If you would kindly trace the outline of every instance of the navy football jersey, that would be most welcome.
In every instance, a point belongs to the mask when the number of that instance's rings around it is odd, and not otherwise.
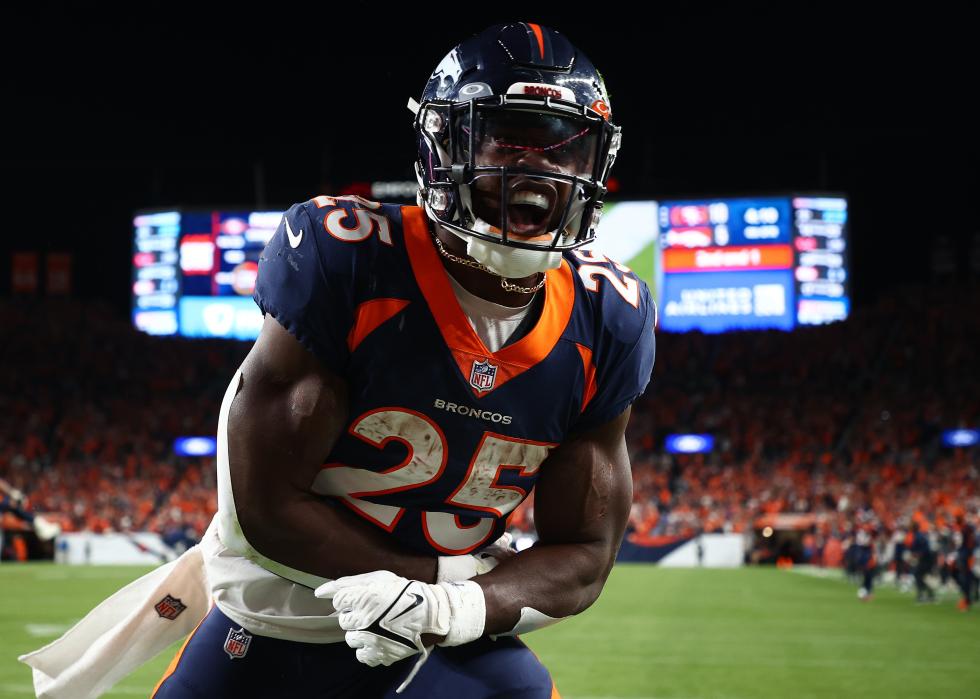
[[[596,427],[620,415],[646,387],[653,367],[656,309],[647,287],[626,268],[585,250],[564,254],[561,267],[548,271],[540,314],[534,327],[519,339],[493,353],[486,348],[461,309],[433,241],[429,221],[420,207],[379,204],[355,197],[318,197],[290,208],[261,257],[254,298],[264,313],[270,313],[349,386],[349,426],[338,440],[312,486],[313,492],[332,497],[413,549],[425,553],[464,554],[494,541],[504,530],[506,517],[531,491],[550,450],[572,434]]]

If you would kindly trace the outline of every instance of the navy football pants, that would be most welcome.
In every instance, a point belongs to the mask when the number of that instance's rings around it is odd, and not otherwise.
[[[504,637],[495,641],[485,638],[463,646],[448,648],[437,647],[406,690],[400,696],[394,692],[415,664],[416,655],[388,667],[370,667],[358,662],[353,651],[345,643],[319,644],[301,643],[254,635],[249,638],[236,633],[228,645],[229,633],[243,628],[226,617],[216,606],[210,612],[172,663],[153,696],[157,699],[207,699],[258,697],[278,698],[423,699],[550,699],[558,696],[548,672],[527,647],[517,638]]]

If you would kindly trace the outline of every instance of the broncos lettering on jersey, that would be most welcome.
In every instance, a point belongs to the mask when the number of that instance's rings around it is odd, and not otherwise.
[[[585,250],[565,254],[560,268],[549,270],[535,327],[497,352],[488,351],[460,308],[431,236],[429,221],[419,207],[380,204],[353,197],[318,197],[290,208],[261,256],[254,298],[264,313],[271,314],[330,369],[346,379],[349,386],[349,423],[311,487],[314,492],[335,499],[414,550],[432,554],[466,554],[494,540],[503,532],[506,517],[530,492],[550,450],[573,433],[593,428],[618,416],[643,392],[653,370],[656,309],[646,286],[626,268]]]

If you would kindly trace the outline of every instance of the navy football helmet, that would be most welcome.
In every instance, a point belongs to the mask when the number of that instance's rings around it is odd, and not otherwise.
[[[621,142],[621,129],[611,122],[611,108],[603,79],[587,57],[557,31],[528,22],[494,26],[462,42],[441,61],[425,85],[420,104],[411,99],[420,153],[416,165],[420,202],[430,217],[466,241],[487,249],[496,245],[556,253],[548,256],[560,258],[560,252],[584,246],[594,237],[610,172]]]

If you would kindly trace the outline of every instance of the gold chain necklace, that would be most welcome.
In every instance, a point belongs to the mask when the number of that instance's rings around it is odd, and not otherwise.
[[[494,272],[481,263],[468,259],[457,256],[446,249],[437,235],[433,233],[432,237],[440,254],[447,259],[458,264],[480,270],[498,277]],[[529,287],[520,286],[509,281],[505,277],[500,277],[500,282],[503,289],[510,292],[526,294],[532,294],[538,292],[545,284],[547,276],[542,274],[542,279],[536,285]]]

